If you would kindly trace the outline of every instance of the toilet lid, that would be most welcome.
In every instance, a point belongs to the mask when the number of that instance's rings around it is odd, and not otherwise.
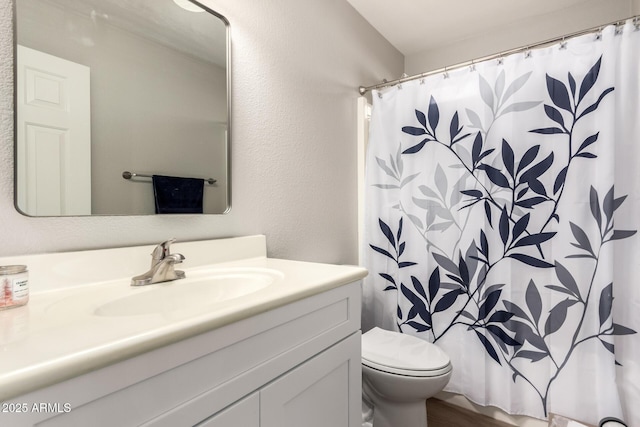
[[[362,335],[362,355],[363,363],[374,368],[382,369],[401,374],[405,371],[407,375],[425,376],[426,371],[450,371],[450,358],[440,348],[433,344],[413,336],[401,333],[384,330],[376,327]]]

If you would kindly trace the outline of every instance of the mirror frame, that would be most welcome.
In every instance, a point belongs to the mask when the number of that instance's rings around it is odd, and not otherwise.
[[[22,215],[32,218],[64,218],[87,217],[112,217],[140,216],[149,217],[159,215],[154,213],[133,215],[129,214],[102,214],[80,215],[31,215],[21,210],[18,204],[18,179],[17,162],[18,150],[17,143],[18,139],[17,96],[17,70],[17,48],[18,44],[17,29],[17,0],[12,0],[13,71],[13,175],[13,201],[16,211]],[[219,215],[228,214],[232,207],[232,167],[231,163],[232,127],[232,119],[231,88],[232,84],[231,49],[231,32],[229,19],[196,0],[187,0],[210,14],[220,19],[226,28],[226,53],[225,57],[226,65],[226,98],[227,118],[226,161],[226,173],[227,177],[226,194],[226,208],[224,212],[216,213],[190,214],[168,215],[182,217],[186,215]]]

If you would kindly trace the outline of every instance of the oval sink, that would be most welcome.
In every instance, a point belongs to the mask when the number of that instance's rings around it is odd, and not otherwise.
[[[192,311],[197,311],[217,303],[245,296],[261,290],[272,284],[277,276],[266,273],[255,273],[231,273],[208,275],[152,285],[145,289],[140,289],[139,293],[116,299],[99,306],[94,311],[94,315],[111,317],[116,316],[131,316]]]

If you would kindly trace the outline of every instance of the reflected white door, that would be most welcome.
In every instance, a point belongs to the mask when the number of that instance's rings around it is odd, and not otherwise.
[[[90,103],[90,71],[89,67],[18,45],[17,62],[17,142],[17,187],[17,204],[21,211],[31,216],[91,215],[91,150]]]

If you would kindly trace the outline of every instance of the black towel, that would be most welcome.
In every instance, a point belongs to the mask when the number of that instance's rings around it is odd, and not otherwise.
[[[186,178],[157,175],[153,175],[152,177],[155,200],[155,209],[157,214],[186,213],[203,213],[203,194],[204,180],[195,178]]]

